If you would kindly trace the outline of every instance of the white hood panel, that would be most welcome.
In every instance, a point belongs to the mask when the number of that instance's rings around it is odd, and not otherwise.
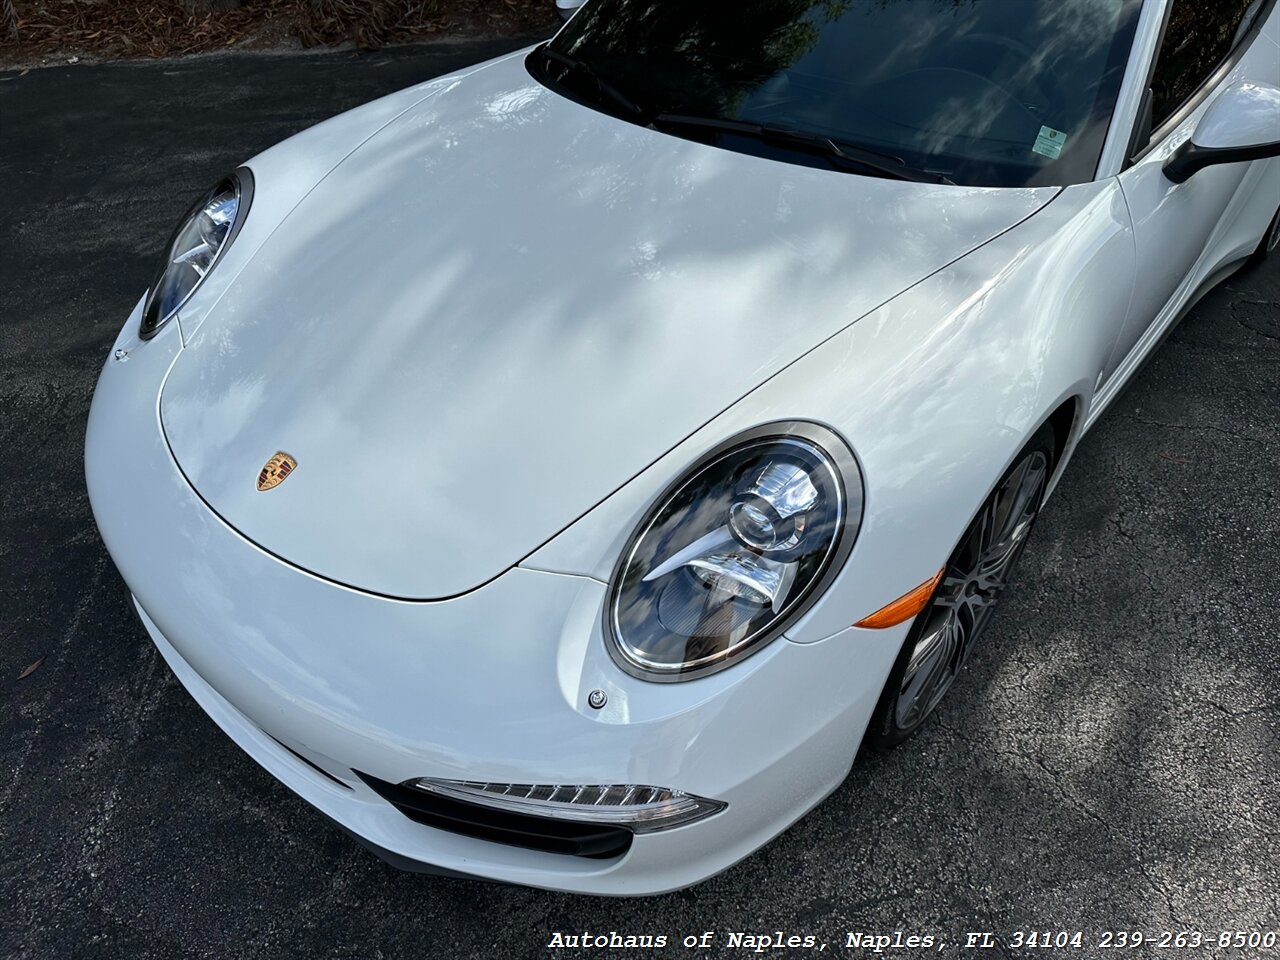
[[[389,596],[436,600],[472,590],[517,563],[713,417],[833,333],[1037,211],[1056,189],[995,190],[909,184],[799,167],[691,143],[595,113],[537,85],[518,58],[471,75],[414,108],[359,148],[308,195],[246,266],[189,342],[164,387],[161,420],[182,470],[214,510],[252,541],[315,574]],[[277,450],[296,456],[299,468],[274,491],[257,492],[257,472]]]

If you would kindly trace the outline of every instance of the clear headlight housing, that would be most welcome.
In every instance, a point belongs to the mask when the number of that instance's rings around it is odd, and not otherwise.
[[[140,334],[145,339],[150,338],[180,310],[214,267],[239,230],[252,195],[252,178],[247,170],[242,170],[220,182],[190,209],[169,241],[162,270],[150,289],[144,309]]]
[[[848,445],[831,430],[811,423],[791,422],[760,426],[714,449],[660,496],[629,542],[612,580],[606,614],[610,648],[616,662],[634,676],[660,681],[688,680],[718,671],[742,659],[775,638],[818,597],[850,551],[862,517],[862,477]]]

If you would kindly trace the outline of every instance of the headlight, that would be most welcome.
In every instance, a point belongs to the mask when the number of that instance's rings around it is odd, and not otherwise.
[[[659,681],[691,680],[728,667],[776,637],[820,594],[850,551],[861,519],[863,493],[860,470],[847,444],[830,430],[810,423],[779,423],[753,429],[712,451],[661,496],[628,544],[612,580],[606,615],[611,654],[632,675]]]
[[[186,215],[167,246],[163,269],[149,292],[139,333],[145,340],[154,335],[187,301],[216,264],[239,230],[252,195],[252,175],[243,169],[211,189]]]

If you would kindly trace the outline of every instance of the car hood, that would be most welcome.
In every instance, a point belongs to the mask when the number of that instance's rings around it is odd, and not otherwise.
[[[501,574],[748,392],[849,323],[1034,213],[1057,193],[1050,189],[998,190],[912,184],[809,168],[718,150],[604,116],[539,86],[516,57],[459,79],[367,140],[318,184],[269,237],[190,338],[162,390],[161,422],[178,464],[207,504],[244,536],[291,563],[352,587],[400,598],[442,599],[466,592]],[[298,466],[278,488],[259,493],[258,472],[278,450],[294,456]]]

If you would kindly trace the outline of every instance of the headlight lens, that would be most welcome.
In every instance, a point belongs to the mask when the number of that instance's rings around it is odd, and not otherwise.
[[[809,423],[782,423],[759,427],[714,450],[664,493],[630,541],[612,583],[606,614],[614,659],[631,674],[653,680],[687,680],[723,669],[775,638],[820,593],[850,550],[862,515],[862,480],[854,456],[844,441],[828,429]]]
[[[213,268],[238,231],[246,211],[251,190],[251,179],[247,171],[241,171],[221,182],[205,195],[187,214],[167,246],[163,269],[149,292],[140,331],[144,339],[151,336],[178,312]]]

